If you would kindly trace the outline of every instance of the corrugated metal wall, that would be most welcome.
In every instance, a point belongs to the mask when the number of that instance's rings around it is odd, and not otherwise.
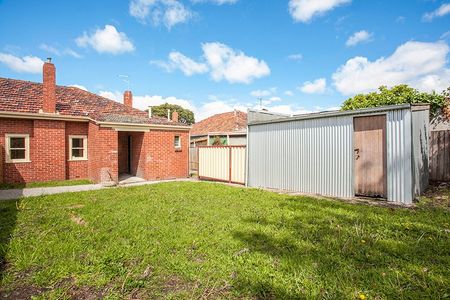
[[[355,115],[348,115],[296,120],[259,124],[249,124],[248,137],[248,173],[247,184],[252,187],[260,187],[347,198],[354,197],[354,184],[353,121]],[[413,194],[411,131],[411,112],[409,108],[403,108],[374,113],[356,114],[360,116],[378,114],[387,114],[387,178],[388,200],[408,204],[412,202]]]
[[[245,180],[246,160],[246,148],[244,147],[232,147],[230,148],[231,154],[231,181],[237,183],[245,184]]]
[[[248,185],[254,187],[261,187],[292,191],[296,191],[313,194],[320,194],[345,198],[353,197],[353,154],[352,145],[353,125],[352,117],[340,117],[312,119],[256,125],[249,126],[248,150]]]
[[[412,128],[413,150],[414,183],[415,189],[415,195],[419,195],[423,193],[428,186],[430,173],[429,170],[430,159],[429,155],[430,133],[430,127],[429,110],[420,110],[418,111],[412,111]]]
[[[388,111],[387,126],[387,185],[388,201],[400,202],[406,204],[412,203],[413,195],[412,161],[411,130],[411,111],[408,109],[404,109],[400,110]]]

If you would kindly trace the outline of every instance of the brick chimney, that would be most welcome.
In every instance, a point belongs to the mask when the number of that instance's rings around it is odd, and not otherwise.
[[[132,92],[130,91],[125,91],[124,94],[123,100],[123,104],[129,107],[133,107],[133,101]]]
[[[172,114],[172,121],[177,123],[179,120],[179,115],[177,111],[174,111]]]
[[[47,62],[44,63],[43,68],[43,100],[42,111],[46,113],[56,113],[56,70],[54,64],[51,63],[51,58],[48,58]]]

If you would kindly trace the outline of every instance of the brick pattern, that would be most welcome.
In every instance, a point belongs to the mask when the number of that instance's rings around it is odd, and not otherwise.
[[[125,91],[124,93],[123,104],[128,107],[132,108],[133,106],[133,101],[132,92],[130,91]]]
[[[69,135],[88,135],[88,123],[80,122],[66,122],[66,152],[66,179],[85,179],[89,178],[88,169],[88,161],[85,160],[81,161],[69,161],[70,156],[69,149]],[[88,158],[89,161],[89,155]]]
[[[83,178],[89,178],[95,182],[110,181],[117,181],[119,172],[124,172],[124,162],[126,164],[127,156],[123,154],[123,150],[127,136],[131,135],[132,139],[131,170],[132,174],[148,180],[155,180],[188,177],[188,162],[189,132],[182,131],[153,130],[145,133],[135,132],[118,132],[109,128],[102,128],[92,122],[91,123],[38,120],[0,119],[0,156],[3,174],[3,181],[9,183],[16,183]],[[5,163],[5,155],[4,151],[6,133],[30,134],[30,163]],[[88,135],[88,161],[69,161],[69,135]],[[182,149],[175,149],[174,142],[174,135],[181,136]]]
[[[56,73],[55,66],[51,63],[45,62],[43,68],[43,106],[42,108],[44,112],[49,113],[54,113],[56,110]]]
[[[58,180],[62,180],[66,179],[65,172],[66,172],[65,131],[65,121],[33,120],[33,138],[30,137],[30,158],[32,162],[32,168],[34,172],[33,176],[39,181]]]
[[[145,161],[145,179],[150,180],[156,180],[178,178],[188,177],[188,162],[189,140],[189,133],[187,132],[166,131],[160,130],[159,131],[153,130],[150,132],[145,134],[144,139],[145,154],[143,158]],[[182,147],[178,151],[174,146],[174,136],[178,134],[181,138]]]

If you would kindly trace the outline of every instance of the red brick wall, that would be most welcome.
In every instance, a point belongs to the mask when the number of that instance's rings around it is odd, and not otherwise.
[[[0,119],[0,146],[3,150],[1,159],[4,167],[3,172],[3,181],[7,183],[21,183],[31,181],[34,179],[34,168],[32,167],[32,163],[25,163],[11,164],[5,162],[5,133],[30,134],[30,140],[33,139],[33,121],[29,120],[4,119]],[[33,144],[30,141],[30,150]]]
[[[118,147],[128,135],[132,135],[132,174],[151,180],[188,177],[188,157],[189,137],[188,132],[181,132],[158,130],[142,133],[137,132],[121,133],[109,128],[102,128],[92,122],[88,123],[39,120],[0,119],[0,148],[4,151],[5,143],[5,133],[30,134],[30,163],[5,164],[5,152],[0,150],[0,158],[3,165],[3,181],[9,183],[88,178],[96,182],[112,180],[117,181],[119,172],[124,171],[122,165],[119,171],[119,153],[121,160],[126,159]],[[68,161],[68,135],[88,135],[88,161]],[[181,135],[182,146],[181,150],[174,149],[174,135]]]
[[[38,181],[61,180],[66,179],[66,162],[65,139],[65,121],[35,120],[34,119],[33,124],[34,135],[30,140],[30,158],[32,162],[32,167],[34,172],[34,176]]]
[[[88,171],[88,161],[84,160],[80,161],[69,161],[69,135],[88,135],[88,123],[80,122],[66,122],[66,145],[65,143],[66,149],[66,179],[85,179],[89,178]],[[89,161],[89,155],[88,158]]]
[[[114,181],[118,181],[118,132],[109,128],[102,128],[95,124],[90,122],[88,126],[88,174],[90,179],[96,182],[101,182],[113,180]]]
[[[145,162],[145,179],[149,180],[153,180],[188,177],[188,161],[189,139],[189,133],[184,131],[177,132],[173,131],[153,130],[145,134],[144,141],[146,150],[143,154]],[[182,146],[180,150],[176,150],[174,146],[174,138],[175,134],[181,136],[181,140]]]

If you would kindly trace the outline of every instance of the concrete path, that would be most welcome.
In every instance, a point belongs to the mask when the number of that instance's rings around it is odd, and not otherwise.
[[[79,185],[71,186],[50,187],[40,188],[8,189],[10,190],[0,190],[0,200],[8,200],[17,199],[23,197],[33,197],[37,196],[57,194],[71,192],[76,192],[97,190],[109,188],[123,188],[133,186],[156,184],[164,182],[183,181],[193,181],[193,179],[187,178],[181,179],[168,180],[156,181],[148,181],[132,183],[129,184],[110,187],[107,187],[100,184]]]

